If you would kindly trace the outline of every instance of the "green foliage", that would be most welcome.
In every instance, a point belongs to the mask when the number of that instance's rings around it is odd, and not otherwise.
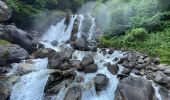
[[[139,41],[143,41],[147,38],[148,34],[148,33],[145,29],[141,28],[137,28],[135,29],[134,29],[127,33],[127,35],[125,35],[124,40],[125,43],[130,42]]]
[[[136,29],[134,29],[127,34],[120,36],[107,37],[107,35],[104,35],[99,38],[99,40],[102,46],[108,47],[121,48],[127,49],[130,50],[134,50],[147,53],[148,54],[152,56],[160,56],[161,58],[162,63],[166,63],[170,64],[170,32],[170,28],[167,28],[160,32],[161,31],[154,33],[147,34],[145,33],[147,33],[144,29],[140,28]],[[143,33],[147,35],[146,36],[146,38],[143,38],[145,35],[143,35],[138,33]],[[133,42],[131,41],[131,37],[133,38]],[[130,43],[129,40],[129,36],[130,38]],[[141,40],[141,35],[142,37],[142,39]],[[135,36],[133,35],[134,33],[135,35]],[[137,37],[136,35],[137,32]]]

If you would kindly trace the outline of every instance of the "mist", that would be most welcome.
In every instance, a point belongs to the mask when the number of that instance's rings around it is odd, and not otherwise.
[[[142,23],[143,19],[145,19],[152,18],[155,14],[159,12],[158,8],[159,0],[110,0],[106,2],[105,3],[97,1],[95,2],[89,2],[83,5],[78,11],[78,13],[83,13],[81,14],[88,13],[89,13],[95,17],[96,19],[97,26],[104,32],[114,31],[118,31],[126,29],[130,27],[136,26],[138,26],[133,23],[133,20],[138,20],[139,23]],[[138,19],[136,18],[141,17]]]

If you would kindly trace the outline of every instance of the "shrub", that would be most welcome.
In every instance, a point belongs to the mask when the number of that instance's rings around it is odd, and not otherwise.
[[[129,42],[142,41],[143,41],[147,38],[148,34],[148,33],[145,29],[141,28],[138,28],[134,29],[129,32],[127,32],[124,38],[124,43]]]

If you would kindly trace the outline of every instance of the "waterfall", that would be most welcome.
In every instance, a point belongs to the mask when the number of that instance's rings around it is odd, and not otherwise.
[[[92,40],[94,37],[94,36],[98,35],[96,33],[96,27],[95,18],[93,18],[93,17],[89,15],[89,17],[90,17],[92,21],[91,20],[92,23],[89,34],[88,39],[88,40]]]
[[[43,100],[44,90],[45,86],[49,76],[50,71],[48,70],[47,69],[48,60],[46,59],[40,59],[36,60],[37,59],[33,60],[33,62],[32,66],[35,67],[35,71],[32,72],[28,74],[26,74],[22,76],[21,77],[19,81],[13,86],[12,91],[10,98],[10,100]]]
[[[82,15],[78,16],[80,17],[79,21],[80,20],[78,28],[77,38],[81,38],[82,34],[82,30],[83,26],[84,16]]]
[[[99,48],[97,52],[75,50],[72,56],[72,60],[82,60],[83,58],[86,54],[90,54],[94,59],[94,63],[98,66],[98,68],[97,72],[93,73],[88,73],[80,72],[76,71],[77,76],[83,76],[84,80],[84,81],[80,83],[76,83],[83,86],[83,88],[81,100],[114,100],[114,92],[116,91],[117,85],[119,82],[117,75],[113,75],[109,72],[107,68],[106,63],[114,64],[117,63],[114,59],[122,57],[124,53],[120,51],[115,51],[111,54],[108,54],[108,50],[106,50],[106,54],[103,54]],[[17,70],[21,64],[26,64],[27,67],[30,68],[30,72],[27,74],[22,75],[18,82],[13,86],[12,91],[10,98],[10,100],[44,100],[44,89],[49,77],[51,72],[53,72],[53,70],[51,70],[47,69],[48,63],[48,59],[46,58],[44,59],[32,59],[32,63],[28,63],[24,61],[18,64],[12,64],[13,68],[10,73],[6,74],[9,75],[13,75]],[[70,16],[70,22],[67,27],[67,25],[65,25],[65,18],[55,25],[51,25],[50,27],[40,40],[40,44],[41,42],[43,44],[45,48],[49,48],[53,49],[57,52],[62,50],[60,46],[64,44],[66,49],[66,45],[65,43],[70,39],[74,25],[76,19],[79,18],[79,23],[77,35],[77,38],[81,38],[82,34],[83,28],[83,21],[85,20],[85,16],[83,15],[76,15],[74,16]],[[108,84],[105,90],[101,90],[98,94],[95,88],[94,81],[94,77],[98,74],[104,74],[109,80]],[[91,20],[91,24],[90,28],[87,33],[83,33],[87,35],[89,40],[95,39],[96,35],[97,35],[96,28],[95,18],[89,15],[89,16]],[[63,100],[68,90],[68,87],[63,86],[60,90],[58,94],[50,97],[51,99],[49,100]],[[156,95],[159,100],[161,100],[161,98],[158,92],[158,89],[155,85],[154,87],[156,91]],[[119,66],[119,70],[118,74],[122,73],[123,67]],[[57,41],[59,43],[55,46],[53,46],[52,43],[53,41]],[[70,82],[70,86],[75,83],[71,83]]]

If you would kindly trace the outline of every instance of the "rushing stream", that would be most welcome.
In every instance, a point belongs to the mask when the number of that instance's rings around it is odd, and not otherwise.
[[[94,73],[86,74],[82,72],[76,72],[78,76],[79,75],[80,75],[84,77],[84,82],[79,84],[85,87],[84,88],[81,99],[84,100],[114,100],[114,93],[116,89],[119,82],[117,75],[113,75],[108,71],[106,66],[105,65],[106,62],[110,62],[112,64],[117,63],[113,60],[120,57],[124,54],[122,53],[124,52],[116,51],[112,54],[108,54],[104,55],[99,48],[96,53],[89,51],[77,51],[79,50],[74,51],[72,58],[72,60],[82,60],[85,54],[89,54],[92,55],[98,67],[98,71]],[[49,76],[49,73],[52,71],[47,69],[48,59],[35,59],[34,58],[33,63],[34,64],[28,65],[33,67],[31,72],[22,76],[21,77],[17,83],[13,86],[13,89],[11,95],[10,100],[43,100],[44,98],[44,94],[43,94],[45,86]],[[56,52],[60,51],[60,48],[63,43],[65,47],[70,48],[69,44],[64,44],[67,40],[69,40],[73,29],[74,23],[76,19],[79,19],[79,23],[77,37],[81,38],[82,34],[85,34],[82,31],[83,26],[83,22],[85,18],[83,15],[74,15],[76,16],[71,16],[69,26],[65,25],[65,18],[60,22],[55,25],[52,25],[48,30],[43,36],[40,42],[46,47],[44,48],[51,48],[55,50]],[[93,83],[92,80],[98,73],[105,74],[109,79],[109,83],[106,89],[107,90],[102,91],[98,94],[96,91]],[[86,34],[88,36],[88,40],[89,40],[93,39],[96,35],[96,29],[95,18],[94,18],[90,16],[91,22],[91,26],[89,30]],[[68,88],[64,87],[59,91],[58,95],[51,97],[51,100],[63,100]],[[157,98],[160,100],[162,99],[158,93],[158,87],[155,87],[156,93]],[[50,43],[57,40],[59,45],[55,46],[54,46]],[[119,66],[119,74],[123,70],[122,66]],[[19,64],[13,64],[14,69],[16,69]],[[11,74],[17,70],[12,70]]]

